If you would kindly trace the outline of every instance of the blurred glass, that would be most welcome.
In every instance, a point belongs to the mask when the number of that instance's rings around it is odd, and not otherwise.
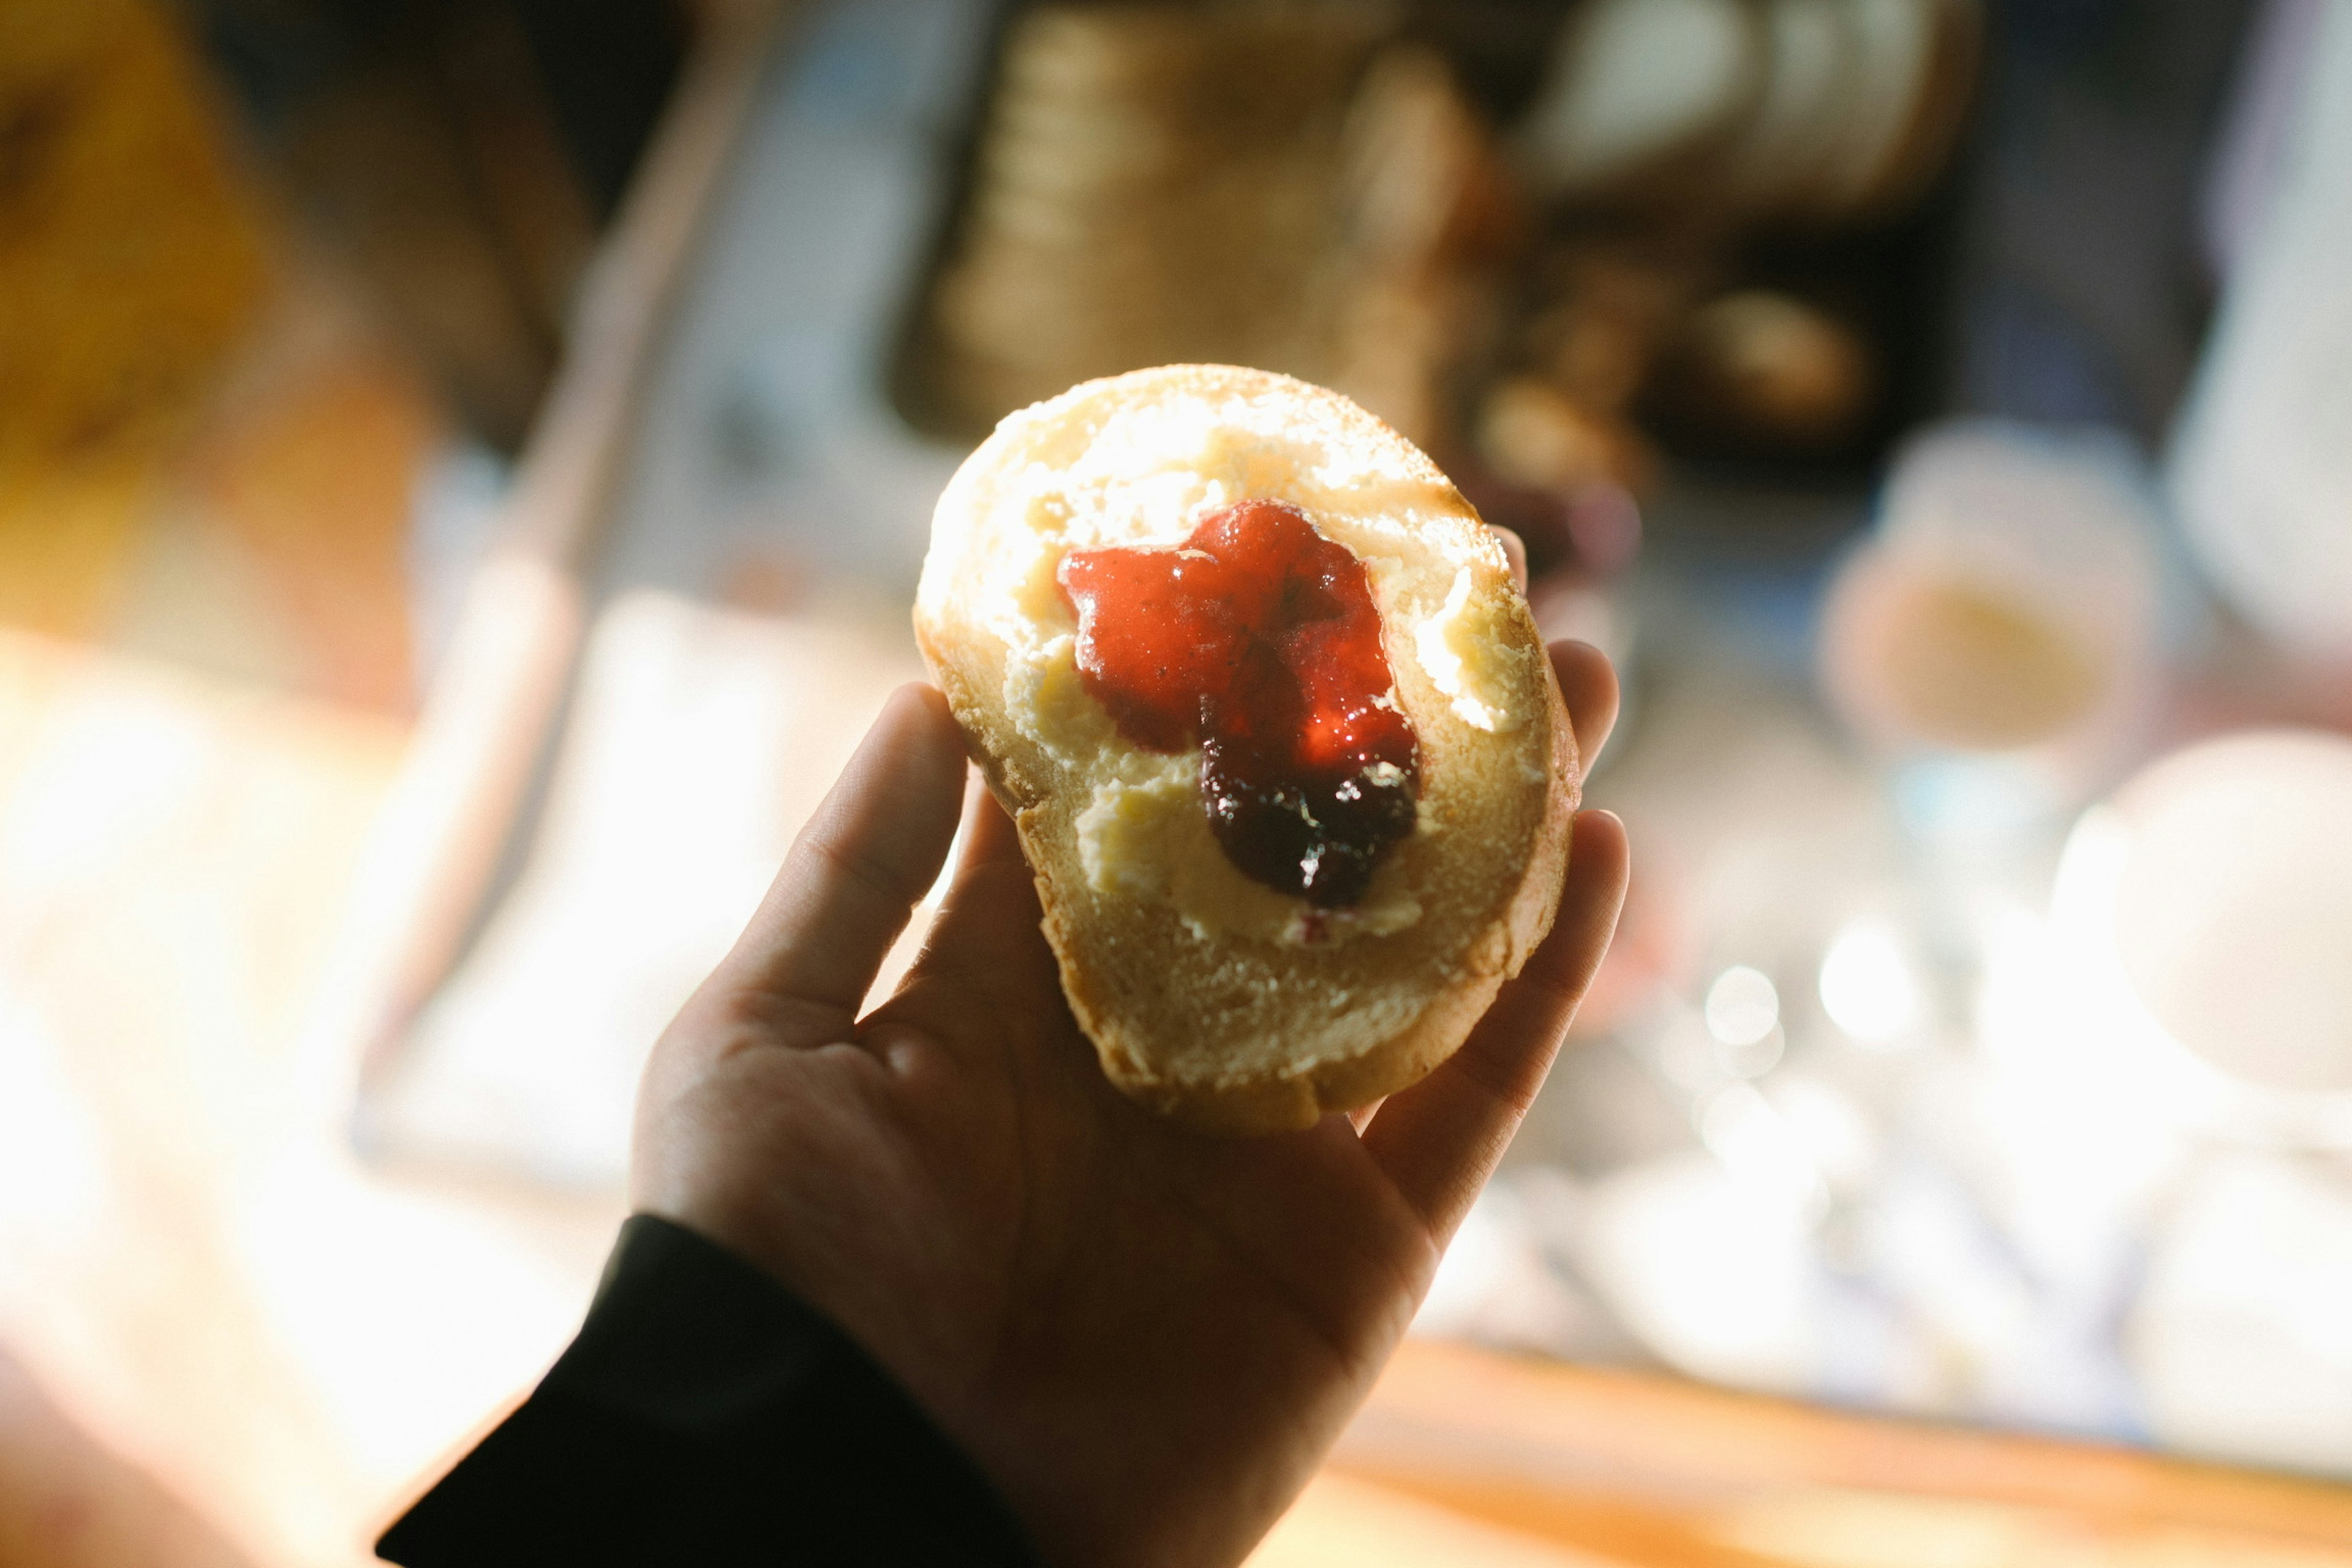
[[[2085,815],[2071,834],[2053,892],[2051,937],[2064,945],[2076,993],[2095,1016],[2086,1019],[2085,1043],[2115,1043],[2115,1073],[2158,1079],[2186,1124],[2241,1138],[2352,1146],[2352,838],[2343,829],[2352,806],[2352,739],[2315,731],[2273,731],[2234,733],[2175,752],[2135,777],[2108,804]]]
[[[1889,762],[1933,769],[1913,798],[1937,820],[2007,811],[2039,818],[2078,800],[2113,770],[2146,728],[2158,681],[2158,510],[2141,462],[2121,436],[1983,422],[1946,426],[1916,435],[1899,452],[1880,499],[1878,523],[1837,572],[1822,611],[1819,657],[1823,688],[1842,716]]]

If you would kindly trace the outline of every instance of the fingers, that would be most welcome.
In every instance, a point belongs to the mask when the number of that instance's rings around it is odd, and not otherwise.
[[[957,868],[957,880],[961,880],[968,871],[990,864],[1025,863],[1015,825],[976,771],[968,788],[964,807],[966,827],[963,848]]]
[[[968,795],[961,851],[952,881],[928,931],[925,946],[888,1007],[898,1008],[908,989],[939,976],[987,977],[990,983],[1029,984],[1037,974],[1053,973],[1053,961],[1042,933],[1035,885],[1013,819],[985,787],[976,785]]]
[[[1498,537],[1507,556],[1514,580],[1523,595],[1528,589],[1529,579],[1527,550],[1523,538],[1510,528],[1490,524],[1493,532]]]
[[[1570,1019],[1606,951],[1622,900],[1630,866],[1622,824],[1611,813],[1589,810],[1576,819],[1570,873],[1553,929],[1515,980],[1507,983],[1463,1047],[1420,1083],[1388,1099],[1362,1135],[1365,1147],[1440,1241],[1451,1236],[1491,1173],[1547,1075]]]
[[[761,997],[764,1014],[793,1045],[814,1045],[847,1037],[857,1008],[884,957],[939,873],[956,828],[966,763],[959,733],[940,693],[929,686],[911,684],[896,690],[827,797],[796,840],[761,905],[719,973],[728,985]]]
[[[1612,665],[1598,648],[1580,641],[1565,639],[1550,644],[1549,651],[1575,736],[1580,773],[1589,775],[1615,723],[1620,705],[1619,685]]]
[[[1582,770],[1589,772],[1614,724],[1619,706],[1619,689],[1612,665],[1599,649],[1580,641],[1566,639],[1549,645],[1564,701],[1570,714]],[[1528,566],[1525,541],[1511,528],[1489,524],[1506,552],[1513,578],[1524,595],[1528,585]]]

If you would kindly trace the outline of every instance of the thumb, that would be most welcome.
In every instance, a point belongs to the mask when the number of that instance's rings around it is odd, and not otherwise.
[[[756,1005],[763,1025],[785,1045],[812,1046],[850,1038],[856,1011],[887,953],[943,865],[959,819],[966,763],[961,739],[940,692],[926,684],[908,684],[895,691],[829,795],[798,837],[765,898],[710,984]]]

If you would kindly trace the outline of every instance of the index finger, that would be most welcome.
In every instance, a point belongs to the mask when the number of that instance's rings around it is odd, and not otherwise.
[[[1361,1134],[1365,1148],[1440,1242],[1452,1234],[1494,1169],[1542,1082],[1613,934],[1630,871],[1623,826],[1611,812],[1588,810],[1576,818],[1568,878],[1553,928],[1516,978],[1507,983],[1463,1047],[1420,1082],[1389,1098]]]
[[[1620,688],[1614,669],[1607,657],[1591,644],[1569,638],[1550,643],[1549,650],[1575,737],[1580,773],[1588,776],[1613,729],[1620,708]]]
[[[929,685],[910,684],[895,691],[832,791],[796,839],[764,899],[713,980],[739,995],[755,997],[789,1044],[812,1045],[846,1037],[861,1001],[889,948],[938,875],[954,832],[967,761],[944,698]]]
[[[1528,590],[1529,579],[1528,555],[1524,539],[1514,530],[1499,524],[1488,524],[1489,528],[1496,536],[1505,552],[1512,577],[1523,595]]]

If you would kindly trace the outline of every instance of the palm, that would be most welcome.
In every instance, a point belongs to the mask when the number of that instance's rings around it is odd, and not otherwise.
[[[803,844],[812,874],[796,886],[792,863],[740,946],[664,1038],[641,1100],[636,1200],[757,1260],[848,1330],[963,1444],[1021,1514],[1050,1561],[1201,1563],[1235,1561],[1298,1489],[1404,1330],[1454,1225],[1502,1147],[1608,934],[1624,872],[1613,823],[1581,824],[1558,931],[1454,1062],[1392,1101],[1362,1131],[1339,1116],[1297,1133],[1245,1141],[1208,1140],[1166,1123],[1110,1089],[1066,1009],[1011,824],[982,796],[964,860],[922,957],[893,999],[860,1021],[853,1014],[887,939],[945,853],[962,764],[933,698],[877,727],[872,779],[853,768]],[[1615,706],[1605,665],[1566,654],[1560,669],[1590,755]]]

